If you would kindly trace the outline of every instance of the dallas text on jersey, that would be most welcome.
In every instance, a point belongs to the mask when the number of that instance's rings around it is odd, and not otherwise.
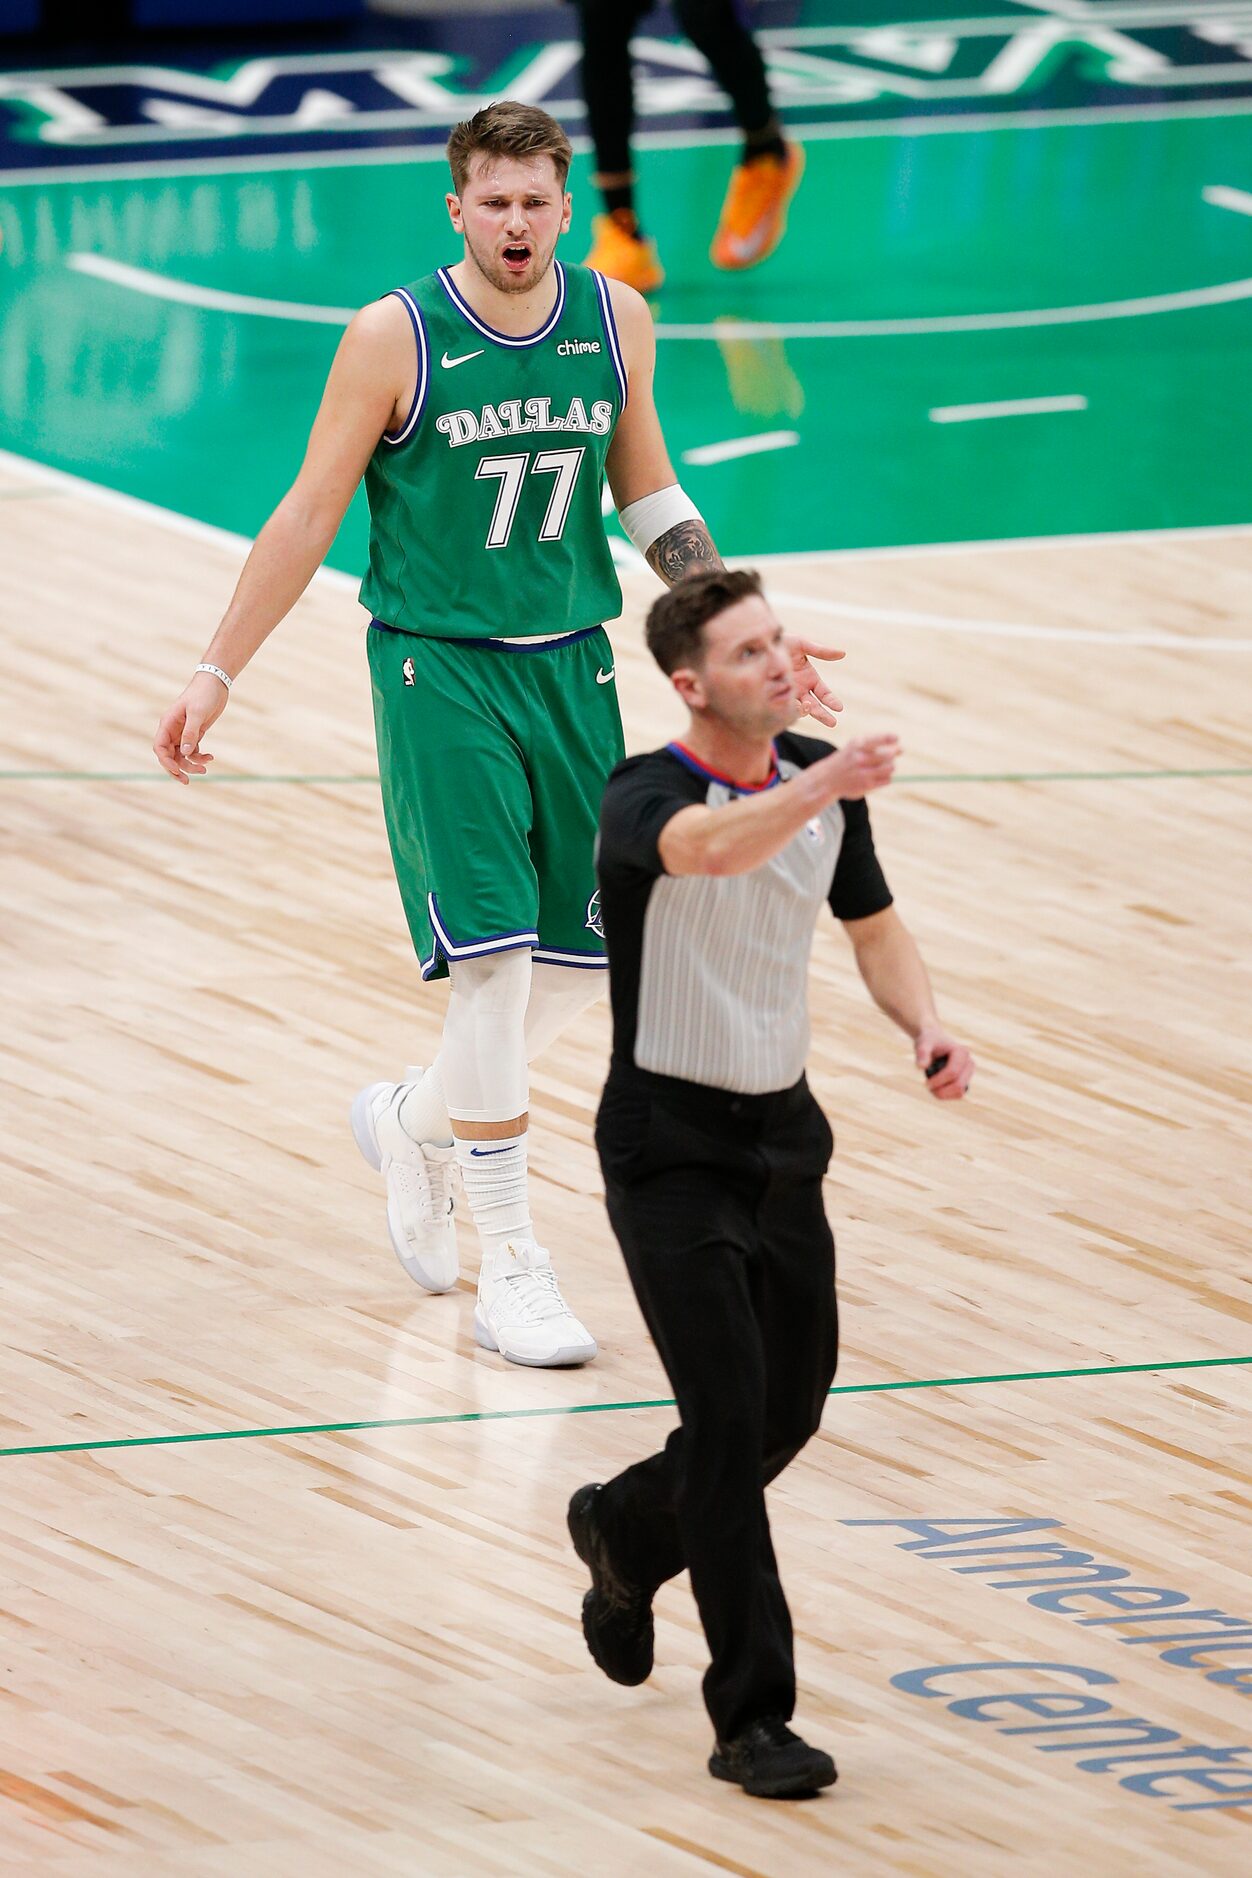
[[[594,401],[589,414],[582,398],[573,397],[564,416],[551,416],[551,398],[534,397],[523,400],[506,400],[497,405],[485,404],[478,415],[466,408],[439,415],[434,428],[447,438],[452,449],[474,442],[542,431],[560,430],[605,436],[613,426],[613,405],[607,401]]]

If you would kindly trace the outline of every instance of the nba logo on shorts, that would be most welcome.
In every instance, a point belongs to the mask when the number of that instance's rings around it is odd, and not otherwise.
[[[402,668],[404,686],[415,686],[415,670],[412,657],[405,657]]]
[[[586,907],[585,929],[591,931],[599,938],[604,939],[604,933],[601,910],[601,897],[598,889],[591,897]]]

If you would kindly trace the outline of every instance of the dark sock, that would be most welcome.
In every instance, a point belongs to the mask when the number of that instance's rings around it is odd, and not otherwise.
[[[759,130],[745,133],[744,163],[749,163],[761,157],[774,157],[781,161],[786,159],[787,147],[778,121],[773,119]]]
[[[634,206],[634,185],[632,181],[602,187],[601,192],[606,212],[626,231],[633,234],[639,234],[639,225]]]

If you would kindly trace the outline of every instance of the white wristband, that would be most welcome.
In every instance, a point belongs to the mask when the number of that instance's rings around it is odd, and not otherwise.
[[[217,665],[205,662],[201,662],[196,666],[195,671],[208,673],[218,679],[226,688],[229,693],[233,682],[231,676],[224,670]]]
[[[662,534],[680,523],[693,521],[703,525],[703,519],[696,505],[677,483],[646,496],[620,510],[619,519],[622,528],[639,552],[644,554]]]

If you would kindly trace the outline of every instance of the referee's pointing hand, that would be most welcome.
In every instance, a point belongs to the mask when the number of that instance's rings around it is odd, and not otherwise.
[[[809,776],[815,778],[821,773],[823,784],[829,787],[829,801],[840,797],[858,799],[890,783],[899,751],[899,741],[893,734],[882,735],[852,740],[844,747],[810,767]]]

